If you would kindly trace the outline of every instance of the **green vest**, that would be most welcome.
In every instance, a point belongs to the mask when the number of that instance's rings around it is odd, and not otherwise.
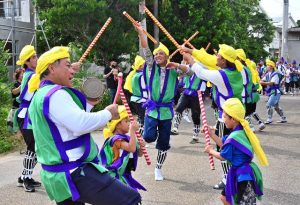
[[[31,77],[34,73],[34,71],[30,69],[27,68],[24,73],[23,76],[21,84],[20,95],[15,99],[20,103],[22,103],[23,98],[28,90],[28,83]]]
[[[33,131],[35,140],[35,148],[38,162],[42,164],[41,179],[50,199],[59,202],[64,201],[64,200],[74,196],[72,192],[69,184],[67,180],[70,170],[65,172],[61,171],[55,172],[50,171],[46,171],[43,166],[59,165],[68,163],[69,162],[63,163],[62,155],[58,148],[58,146],[55,142],[55,138],[50,129],[49,120],[48,122],[45,114],[47,107],[46,102],[46,97],[52,89],[56,89],[57,85],[46,85],[38,90],[35,94],[32,100],[31,104],[29,108],[29,113],[32,124]],[[82,162],[89,162],[95,166],[101,173],[105,172],[106,170],[101,164],[101,162],[90,162],[98,156],[98,148],[92,137],[88,138],[90,142],[90,151],[87,156]],[[67,91],[72,97],[75,103],[82,109],[84,109],[84,106],[72,89],[66,88],[60,88]],[[66,155],[66,149],[62,145],[64,154]],[[61,142],[63,140],[60,138]],[[48,108],[49,110],[49,103]]]
[[[144,85],[144,89],[142,85],[144,80],[143,72],[141,71],[137,71],[132,77],[131,83],[132,87],[132,92],[131,101],[133,102],[137,102],[142,99],[143,99],[143,103],[148,98],[147,94],[147,90],[146,85]]]
[[[175,93],[175,89],[177,88],[178,79],[178,75],[176,71],[172,69],[167,69],[165,79],[162,83],[160,79],[160,70],[159,66],[154,63],[150,75],[147,66],[144,72],[146,76],[146,82],[148,89],[149,96],[148,103],[146,101],[145,105],[147,109],[146,112],[147,115],[156,119],[163,120],[169,120],[173,118],[173,101]],[[161,90],[161,84],[164,83],[162,91]]]
[[[235,69],[227,68],[219,70],[219,71],[226,86],[228,95],[225,95],[219,92],[217,86],[213,86],[213,97],[214,101],[217,105],[220,112],[219,113],[219,117],[222,117],[222,110],[221,106],[220,97],[224,98],[226,100],[230,98],[237,98],[242,102],[243,81],[243,79],[241,73]]]
[[[246,85],[244,85],[245,93],[245,103],[251,103],[253,102],[252,95],[252,86],[253,88],[252,75],[250,69],[246,66],[244,66],[244,68],[246,75]]]
[[[252,93],[252,103],[257,103],[259,101],[260,97],[260,95],[257,90],[259,89],[259,83],[255,84],[256,85],[253,84],[252,90],[253,88]]]
[[[254,152],[249,140],[244,130],[236,130],[238,131],[231,132],[227,139],[226,139],[225,143],[231,139],[235,140],[238,143],[231,144],[236,148],[234,149],[238,149],[244,153],[247,154],[251,153],[253,157],[254,153]],[[258,166],[254,162],[250,162],[250,164],[249,164],[253,172],[254,178],[255,179],[253,179],[258,186],[261,191],[263,191],[263,179],[262,174]],[[259,200],[261,199],[261,195],[257,195],[257,196]]]

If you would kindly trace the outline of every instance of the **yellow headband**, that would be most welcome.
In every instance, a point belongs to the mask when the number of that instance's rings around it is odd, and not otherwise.
[[[135,59],[135,61],[133,65],[132,66],[133,69],[126,78],[125,84],[124,85],[124,89],[128,90],[131,94],[133,92],[132,89],[132,79],[133,75],[137,72],[135,71],[138,70],[145,62],[145,61],[141,56],[137,55]]]
[[[220,44],[219,46],[220,50],[219,48],[219,54],[225,59],[230,62],[235,64],[237,70],[240,71],[242,70],[244,66],[243,65],[238,59],[237,61],[237,55],[236,50],[232,47],[228,45],[224,44]]]
[[[132,66],[133,70],[138,70],[145,62],[145,61],[141,56],[137,55],[135,58],[134,64]]]
[[[153,53],[155,56],[158,52],[159,51],[161,50],[162,51],[168,56],[169,56],[169,50],[168,49],[164,44],[160,43],[159,42],[159,46],[155,49],[154,49]]]
[[[248,121],[244,119],[245,115],[245,109],[240,100],[236,98],[231,98],[227,100],[223,104],[222,108],[224,111],[226,113],[237,121],[242,125],[245,132],[257,157],[259,161],[262,166],[266,166],[269,164],[266,156],[263,150],[257,137],[253,132],[250,127]]]
[[[33,46],[29,45],[26,45],[21,51],[19,56],[19,60],[16,63],[17,65],[22,66],[24,65],[26,61],[34,55],[36,54],[36,52]]]
[[[210,70],[218,70],[221,68],[217,66],[217,59],[216,55],[214,55],[208,54],[204,48],[199,49],[201,50],[193,49],[192,54],[193,58],[198,61],[204,65]]]
[[[241,60],[246,61],[246,55],[243,49],[236,49],[237,57],[239,57]]]
[[[40,84],[40,75],[47,69],[49,65],[60,59],[69,58],[70,56],[68,47],[56,46],[58,47],[55,47],[41,55],[39,59],[38,60],[35,74],[32,77],[29,82],[28,87],[28,91],[31,93],[38,89],[38,88]]]
[[[112,120],[109,122],[108,122],[106,127],[103,131],[103,134],[105,139],[110,137],[112,136],[114,131],[115,131],[117,125],[124,119],[128,117],[128,116],[125,106],[118,106],[118,112],[120,116],[120,118],[116,120]]]
[[[276,64],[272,61],[268,59],[266,61],[266,65],[271,66],[275,69],[276,68]]]

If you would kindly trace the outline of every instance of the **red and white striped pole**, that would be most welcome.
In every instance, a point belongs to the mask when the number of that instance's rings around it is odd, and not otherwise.
[[[134,122],[134,119],[126,98],[122,88],[121,86],[119,90],[118,90],[122,101],[124,106],[125,106],[127,112],[130,120],[130,122]],[[137,138],[140,145],[140,148],[145,158],[147,165],[150,165],[151,163],[151,161],[148,153],[145,147],[141,145],[142,138],[139,132],[140,131],[136,131],[135,133]],[[119,73],[118,78],[118,79],[123,78],[122,73]],[[122,80],[118,80],[118,82],[122,82]]]
[[[207,121],[206,116],[204,104],[202,96],[202,94],[201,90],[198,90],[198,95],[200,107],[201,113],[202,122],[204,127],[205,138],[206,146],[211,144],[210,142],[210,138],[209,134]],[[213,157],[210,153],[209,156],[209,161],[211,170],[215,170],[215,167]]]

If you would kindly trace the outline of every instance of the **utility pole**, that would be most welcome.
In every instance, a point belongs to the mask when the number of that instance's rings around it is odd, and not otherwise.
[[[288,31],[287,33],[288,27],[288,16],[289,4],[289,0],[284,0],[283,9],[283,17],[282,34],[282,40],[281,53],[281,57],[284,57],[284,59],[289,60],[288,57]]]
[[[154,6],[153,5],[154,11],[154,15],[157,19],[158,17],[158,0],[154,0],[153,4]],[[159,43],[159,29],[157,25],[155,23],[154,25],[154,37]]]
[[[142,27],[146,32],[147,30],[146,19],[145,12],[145,8],[144,10],[145,4],[146,6],[145,0],[140,0],[139,5],[139,6],[140,22]],[[139,55],[143,57],[144,59],[144,55],[141,45],[140,41],[139,44]],[[148,41],[147,37],[146,40],[147,41]]]
[[[16,69],[16,61],[15,63],[16,57],[15,59],[16,55],[16,48],[15,31],[15,12],[16,6],[15,8],[15,3],[16,2],[12,1],[12,9],[11,7],[12,11],[11,14],[12,14],[11,18],[12,34],[12,64],[13,68],[12,72],[13,74]]]

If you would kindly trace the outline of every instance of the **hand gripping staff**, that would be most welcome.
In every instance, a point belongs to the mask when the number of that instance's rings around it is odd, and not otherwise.
[[[201,113],[202,122],[203,122],[205,136],[206,146],[209,145],[210,145],[210,138],[208,130],[208,126],[206,116],[204,105],[203,101],[202,96],[201,90],[198,90],[198,95],[200,107]],[[209,161],[211,170],[215,170],[215,167],[213,157],[212,155],[209,155]]]
[[[176,47],[178,50],[180,47],[180,46],[177,42],[170,34],[163,26],[156,18],[147,8],[145,5],[144,9],[145,7],[145,11],[147,14],[154,22],[163,32]]]
[[[118,75],[118,81],[117,90],[116,94],[114,98],[113,104],[117,104],[117,101],[120,95],[120,90],[122,89],[123,75],[124,74],[120,73]],[[119,76],[120,74],[120,78]]]
[[[123,75],[124,74],[120,73],[118,75],[118,87],[117,94],[121,96],[121,99],[125,107],[129,117],[131,124],[134,120],[132,113],[128,104],[124,93],[122,88],[122,83]],[[148,153],[145,147],[141,145],[140,140],[141,142],[142,138],[139,132],[140,131],[136,131],[135,133],[137,138],[140,145],[140,148],[145,158],[147,165],[150,165],[151,163],[151,161]],[[116,96],[114,100],[116,101]],[[121,86],[119,86],[120,84]]]
[[[82,64],[82,63],[85,59],[88,54],[94,46],[102,34],[110,23],[112,19],[110,16],[105,23],[96,36],[86,50],[82,56],[79,60],[79,63]]]
[[[180,46],[184,46],[190,42],[195,36],[199,34],[199,33],[197,30],[189,39],[184,41],[184,43]],[[177,52],[179,52],[180,49],[176,48],[178,49],[172,53],[169,57],[169,59],[173,59],[172,58]]]
[[[124,10],[123,14],[126,18],[127,17],[128,20],[132,22],[136,27],[138,23],[136,23],[138,22],[134,20],[133,17],[132,17],[125,11]],[[145,30],[143,29],[144,34],[146,34],[149,39],[155,44],[158,44],[158,41]]]

